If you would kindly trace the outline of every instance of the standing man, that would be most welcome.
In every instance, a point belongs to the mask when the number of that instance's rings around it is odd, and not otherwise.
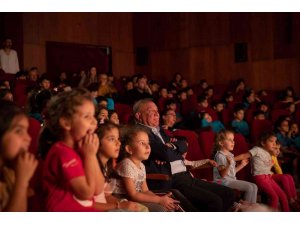
[[[193,205],[198,211],[209,211],[214,212],[229,211],[234,204],[235,196],[234,191],[227,187],[193,178],[188,171],[183,161],[182,155],[187,151],[187,144],[180,140],[170,139],[159,126],[159,116],[158,109],[154,102],[150,99],[142,99],[134,104],[133,108],[133,112],[137,125],[145,127],[148,129],[151,151],[149,159],[145,163],[147,173],[161,173],[169,175],[171,178],[170,184],[171,188],[179,190]]]
[[[19,63],[17,53],[16,51],[12,49],[12,39],[7,37],[4,41],[3,44],[3,49],[0,49],[0,69],[2,69],[5,73],[10,74],[15,74],[20,70],[19,67]]]

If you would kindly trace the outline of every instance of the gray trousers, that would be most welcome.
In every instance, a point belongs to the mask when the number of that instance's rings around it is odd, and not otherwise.
[[[226,186],[246,193],[244,195],[244,200],[249,202],[252,203],[256,203],[257,199],[257,193],[258,189],[256,184],[249,182],[241,180],[227,179],[226,180]]]

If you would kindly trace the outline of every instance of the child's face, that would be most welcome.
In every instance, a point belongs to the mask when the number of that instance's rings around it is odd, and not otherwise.
[[[107,101],[100,101],[98,104],[98,105],[103,107],[107,107],[107,103],[108,105]]]
[[[207,90],[207,94],[210,98],[213,94],[213,88],[212,90],[211,88]]]
[[[292,113],[295,112],[295,104],[291,104],[289,107],[289,111]]]
[[[163,88],[164,89],[161,89],[160,93],[163,98],[167,98],[168,96],[168,94],[167,89]]]
[[[298,134],[299,130],[298,125],[294,123],[295,124],[292,124],[290,129],[292,133],[297,134]]]
[[[170,110],[166,113],[167,114],[163,116],[164,124],[170,126],[168,127],[173,127],[176,121],[176,115],[175,111],[171,110]]]
[[[188,99],[187,98],[187,93],[186,92],[182,92],[179,97],[181,101]]]
[[[212,122],[212,117],[207,113],[205,113],[203,117],[207,122]]]
[[[115,159],[119,156],[120,146],[121,144],[119,138],[119,130],[116,128],[112,128],[112,129],[107,131],[104,136],[100,141],[99,153],[101,156],[102,157],[106,157],[104,158],[109,159],[111,158]]]
[[[268,110],[268,106],[263,104],[263,105],[260,106],[260,110],[264,112],[267,112]]]
[[[271,136],[271,137],[267,139],[263,144],[263,142],[261,143],[263,148],[269,152],[272,152],[273,149],[276,148],[276,142],[277,138],[275,136]]]
[[[186,88],[188,85],[188,84],[187,80],[183,79],[181,82],[181,86],[182,88]]]
[[[220,112],[224,109],[224,105],[221,103],[220,103],[215,106],[215,110],[218,112]]]
[[[244,110],[240,110],[235,113],[235,117],[238,121],[242,121],[244,118]]]
[[[276,144],[275,148],[273,149],[272,153],[275,157],[279,157],[278,156],[280,153],[280,145]]]
[[[149,142],[148,134],[144,132],[138,132],[133,141],[130,145],[128,145],[126,149],[127,151],[131,156],[131,157],[140,161],[145,160],[147,160],[150,154],[151,150],[151,148]]]
[[[265,120],[265,115],[263,114],[259,114],[254,118],[257,120]]]
[[[194,94],[194,92],[192,88],[191,88],[187,90],[187,95],[189,95],[190,96]]]
[[[50,89],[50,81],[48,80],[43,80],[41,83],[41,87],[46,90]]]
[[[202,102],[201,103],[202,107],[207,108],[209,104],[208,103],[207,99],[206,99]]]
[[[232,102],[234,99],[235,98],[231,95],[227,98],[226,99],[227,102]]]
[[[18,156],[18,154],[24,151],[27,151],[30,145],[31,139],[31,138],[28,133],[28,129],[29,125],[28,118],[24,115],[20,115],[15,117],[12,121],[11,125],[4,135],[3,136],[1,146],[1,154],[4,158],[5,159],[10,161],[14,159]]]
[[[207,82],[203,82],[201,86],[204,90],[205,89],[208,87],[208,83]]]
[[[98,96],[98,91],[92,91],[90,92],[92,97],[95,98]]]
[[[109,119],[108,116],[108,110],[104,109],[101,109],[98,115],[98,119],[101,120],[108,120]]]
[[[173,109],[172,110],[176,111],[176,105],[177,104],[173,103],[169,105],[169,109]]]
[[[13,97],[12,93],[8,92],[6,94],[2,99],[13,102]]]
[[[133,82],[128,82],[126,85],[126,89],[129,90],[133,89]]]
[[[115,124],[119,125],[119,121],[118,114],[117,113],[113,113],[110,117],[110,121],[114,123]]]
[[[284,120],[281,124],[279,128],[280,131],[287,133],[289,130],[289,125],[288,121]]]
[[[235,143],[234,140],[234,134],[232,133],[226,133],[226,137],[225,140],[221,141],[220,144],[223,149],[228,151],[232,151],[234,148]]]
[[[93,134],[97,126],[97,122],[94,116],[95,114],[95,107],[93,103],[93,102],[85,100],[86,101],[83,101],[82,105],[76,107],[76,111],[71,119],[70,130],[70,132],[72,136],[75,141],[78,141],[85,137],[88,134]]]

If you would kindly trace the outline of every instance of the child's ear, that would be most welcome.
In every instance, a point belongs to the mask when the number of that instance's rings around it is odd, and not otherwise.
[[[220,141],[218,142],[219,146],[223,147],[223,143],[224,142]]]
[[[59,123],[62,128],[68,131],[72,130],[71,129],[71,123],[70,119],[67,119],[63,117],[59,119]]]
[[[125,145],[125,149],[127,153],[131,155],[132,153],[131,147],[129,145]]]

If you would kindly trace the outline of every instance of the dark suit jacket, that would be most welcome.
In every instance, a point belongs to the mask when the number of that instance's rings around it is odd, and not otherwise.
[[[144,162],[146,168],[146,172],[149,173],[159,173],[166,174],[172,176],[171,171],[170,162],[178,160],[183,160],[182,154],[186,152],[187,150],[187,145],[185,141],[183,140],[177,140],[176,142],[172,142],[176,147],[176,149],[171,148],[166,146],[161,140],[159,137],[152,133],[151,129],[147,127],[146,128],[149,132],[149,139],[151,148],[151,152],[148,160]],[[162,128],[161,130],[160,128],[160,133],[162,137],[165,142],[166,143],[170,142],[170,137],[166,135]],[[167,162],[162,165],[158,165],[155,161],[156,160]],[[139,125],[137,126],[143,126],[141,125],[137,124]]]

